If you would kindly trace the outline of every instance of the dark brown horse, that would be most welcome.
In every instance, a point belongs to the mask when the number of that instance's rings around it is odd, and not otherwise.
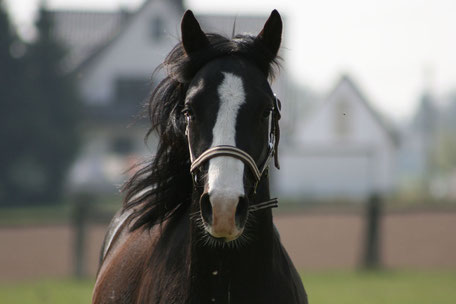
[[[281,41],[282,23],[279,13],[274,10],[258,36],[240,35],[228,39],[216,34],[204,34],[191,11],[187,11],[182,20],[182,42],[171,51],[163,65],[168,75],[153,92],[150,101],[151,132],[156,132],[159,139],[158,151],[151,162],[142,166],[126,185],[126,198],[123,208],[112,222],[103,247],[102,259],[93,295],[93,303],[199,303],[263,303],[307,303],[307,297],[298,274],[283,246],[273,224],[271,207],[275,207],[278,201],[270,198],[268,176],[269,162],[273,157],[278,167],[277,150],[279,134],[280,103],[271,90],[268,80],[272,75]]]

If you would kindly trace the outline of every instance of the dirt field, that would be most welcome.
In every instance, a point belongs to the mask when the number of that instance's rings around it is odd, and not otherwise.
[[[275,222],[281,234],[282,241],[290,254],[297,268],[314,270],[327,269],[352,269],[358,267],[362,252],[364,223],[360,214],[347,212],[339,213],[312,212],[275,216]],[[456,269],[456,212],[444,212],[416,211],[404,213],[390,213],[383,218],[382,227],[381,255],[383,264],[388,268],[415,269]],[[74,258],[72,254],[73,231],[69,225],[40,225],[42,226],[8,227],[0,227],[0,281],[12,280],[71,276]],[[93,276],[97,268],[99,251],[106,227],[102,225],[92,225],[88,232],[86,256],[88,273]]]
[[[276,223],[282,236],[282,240],[297,267],[303,269],[345,269],[358,267],[362,256],[364,233],[364,224],[363,219],[360,215],[340,214],[312,214],[308,215],[281,216],[276,218]],[[381,224],[381,252],[382,264],[388,268],[415,269],[456,269],[456,212],[449,213],[437,212],[415,212],[411,213],[399,213],[386,215]]]

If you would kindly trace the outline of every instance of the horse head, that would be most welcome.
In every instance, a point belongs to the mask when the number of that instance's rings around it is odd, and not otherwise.
[[[191,163],[191,171],[195,189],[199,196],[196,207],[205,232],[213,238],[225,242],[233,241],[242,235],[250,213],[260,208],[255,197],[258,185],[265,178],[270,159],[276,154],[278,138],[279,101],[273,93],[268,80],[268,70],[271,63],[276,57],[281,43],[282,22],[279,14],[274,9],[258,36],[244,36],[234,37],[231,43],[225,46],[233,49],[223,52],[221,57],[214,52],[214,58],[200,67],[189,83],[186,93],[182,112],[185,118],[186,134]],[[182,45],[187,57],[197,61],[199,53],[211,54],[211,48],[220,48],[215,41],[211,41],[203,31],[191,11],[187,11],[182,20]],[[271,206],[264,203],[265,208]]]

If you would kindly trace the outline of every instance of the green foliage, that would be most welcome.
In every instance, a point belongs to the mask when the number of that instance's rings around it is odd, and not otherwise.
[[[0,174],[0,204],[10,204],[27,203],[40,204],[44,202],[58,202],[61,198],[66,174],[76,154],[79,142],[78,134],[76,129],[80,114],[80,105],[72,76],[62,72],[62,60],[66,53],[53,34],[52,17],[49,11],[41,6],[37,23],[38,39],[29,45],[24,56],[20,58],[14,58],[9,50],[16,44],[20,43],[10,25],[4,9],[0,9],[0,39],[5,41],[0,42],[1,54],[9,64],[7,71],[1,73],[6,80],[0,95],[2,109],[1,120],[1,128],[8,140],[2,143],[0,158],[6,163]],[[4,33],[8,33],[8,28],[11,34],[5,36]]]
[[[439,140],[437,148],[437,155],[438,165],[440,170],[443,175],[452,174],[456,168],[456,122],[455,118],[456,112],[456,93],[453,93],[448,104],[444,107],[442,111],[441,128],[439,136]]]
[[[441,131],[437,153],[437,158],[440,171],[444,174],[451,173],[456,169],[456,140],[455,131],[448,128]]]

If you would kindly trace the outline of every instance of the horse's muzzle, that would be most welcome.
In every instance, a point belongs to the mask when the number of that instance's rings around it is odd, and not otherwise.
[[[200,199],[200,208],[202,217],[206,231],[212,236],[216,238],[222,239],[228,242],[234,240],[240,236],[244,229],[248,214],[248,200],[244,197],[236,197],[228,195],[215,194],[209,195],[208,193],[204,193]]]

